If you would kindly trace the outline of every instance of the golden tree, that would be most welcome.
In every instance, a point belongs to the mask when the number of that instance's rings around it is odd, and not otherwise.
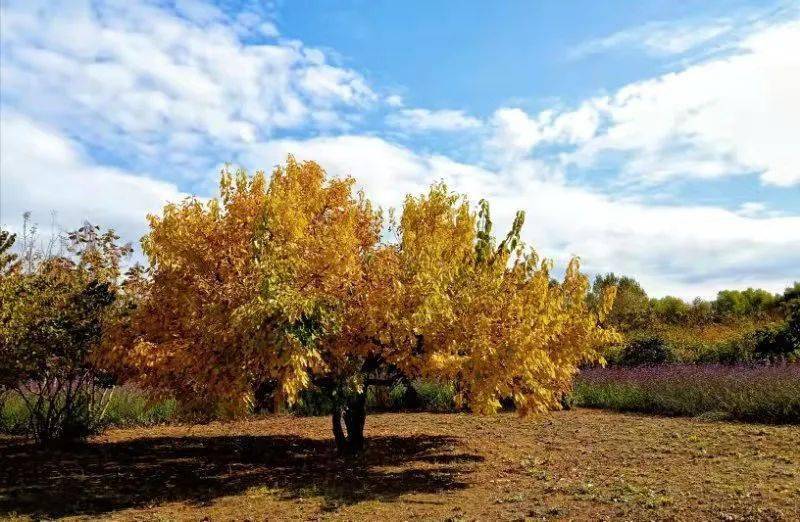
[[[166,207],[162,217],[150,216],[151,231],[142,242],[151,262],[152,280],[136,317],[112,336],[105,362],[152,387],[168,389],[191,401],[215,399],[232,412],[244,410],[252,399],[253,385],[266,379],[276,382],[279,400],[293,403],[301,391],[315,385],[334,401],[333,430],[338,449],[349,453],[362,449],[367,387],[420,377],[454,380],[460,402],[479,414],[496,412],[502,399],[512,399],[522,414],[556,408],[580,362],[599,359],[599,348],[617,339],[615,333],[598,328],[598,316],[585,305],[589,281],[579,273],[577,260],[571,261],[562,284],[550,278],[550,264],[524,248],[519,237],[523,216],[519,213],[509,234],[501,241],[494,240],[488,206],[484,201],[475,213],[464,198],[450,192],[443,184],[434,185],[426,195],[407,197],[398,223],[392,219],[384,232],[382,216],[362,194],[353,192],[354,179],[329,179],[315,162],[298,163],[290,156],[285,167],[275,169],[268,183],[262,172],[250,177],[244,172],[222,174],[220,198],[204,203],[192,198]],[[606,313],[614,297],[609,291],[599,312]],[[396,234],[397,241],[381,241],[381,232]]]

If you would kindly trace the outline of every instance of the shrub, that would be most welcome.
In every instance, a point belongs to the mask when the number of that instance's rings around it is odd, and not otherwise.
[[[737,338],[719,342],[708,345],[702,345],[697,351],[693,360],[687,362],[732,364],[751,361],[754,357],[756,343],[754,335],[750,332],[742,335]]]
[[[301,391],[298,398],[295,403],[291,406],[290,411],[301,416],[313,416],[330,415],[333,411],[334,404],[332,398],[317,387],[310,387]]]
[[[119,427],[128,426],[149,426],[167,423],[178,418],[179,410],[177,401],[173,398],[156,399],[141,391],[124,387],[120,387],[115,389],[109,401],[105,417],[106,425]]]
[[[172,398],[155,400],[142,391],[125,387],[118,387],[108,394],[107,406],[101,423],[97,428],[109,426],[121,427],[128,426],[148,426],[166,423],[178,418],[178,403]],[[0,433],[15,434],[25,434],[29,428],[31,412],[25,400],[18,393],[9,396],[0,409]]]
[[[618,364],[625,366],[651,365],[663,363],[673,359],[669,345],[661,337],[655,336],[646,337],[630,340],[624,347],[619,356]]]
[[[117,236],[111,231],[101,234],[98,228],[87,224],[65,238],[67,255],[54,256],[35,253],[23,244],[23,268],[0,278],[0,385],[12,389],[17,397],[24,402],[27,413],[27,433],[43,444],[70,442],[83,438],[101,428],[109,397],[110,380],[91,363],[92,353],[99,348],[105,323],[111,319],[116,300],[121,258],[130,252],[130,246],[116,246]],[[24,242],[32,242],[25,233]]]
[[[28,428],[28,411],[22,398],[14,394],[6,394],[5,399],[0,406],[0,433],[19,435],[24,434]]]
[[[785,323],[779,326],[775,326],[759,330],[754,334],[755,354],[760,357],[770,359],[775,358],[788,357],[792,358],[800,356],[800,304],[796,303],[791,311]]]
[[[456,394],[454,385],[452,383],[435,381],[426,381],[422,380],[416,382],[414,385],[419,398],[421,408],[426,411],[437,412],[447,412],[455,410],[454,398]]]
[[[368,411],[377,412],[409,410],[419,410],[431,412],[451,412],[456,410],[454,398],[456,394],[454,384],[449,382],[419,380],[412,382],[410,388],[404,384],[400,383],[390,387],[376,386],[370,386],[367,391],[366,406]],[[310,388],[302,392],[297,402],[288,409],[292,412],[302,416],[310,416],[329,415],[333,408],[333,401],[322,391],[315,388]]]

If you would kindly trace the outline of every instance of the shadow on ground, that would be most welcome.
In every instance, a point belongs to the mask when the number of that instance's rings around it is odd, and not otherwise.
[[[358,459],[344,460],[337,458],[330,441],[290,436],[225,436],[197,437],[187,436],[138,439],[120,442],[92,443],[71,451],[45,452],[18,441],[0,440],[0,515],[12,513],[45,518],[72,515],[97,515],[127,508],[151,506],[171,501],[181,501],[201,505],[222,496],[235,495],[253,487],[264,486],[284,498],[323,497],[323,510],[374,499],[389,501],[406,493],[432,493],[463,488],[467,485],[458,478],[469,471],[471,463],[483,460],[481,456],[458,452],[456,439],[440,436],[370,437],[368,450]]]

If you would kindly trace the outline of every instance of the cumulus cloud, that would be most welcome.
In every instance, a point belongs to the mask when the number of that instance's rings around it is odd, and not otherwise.
[[[560,113],[553,110],[546,110],[534,117],[519,108],[502,108],[495,111],[490,121],[492,133],[487,143],[489,149],[504,159],[518,159],[528,154],[539,144],[556,143],[566,145],[583,143],[593,138],[597,132],[600,116],[595,106],[590,103],[586,103],[576,110]]]
[[[421,154],[375,137],[341,136],[303,140],[278,140],[256,145],[239,160],[253,168],[277,165],[291,152],[301,159],[316,160],[335,176],[353,175],[371,198],[385,208],[401,205],[404,194],[423,192],[432,181],[443,180],[452,188],[467,195],[474,204],[482,197],[490,200],[498,231],[510,226],[516,209],[524,209],[527,215],[523,238],[545,255],[554,258],[562,268],[572,255],[580,255],[587,270],[593,273],[613,271],[636,276],[653,295],[673,294],[688,298],[698,295],[711,296],[720,288],[759,286],[777,291],[796,275],[796,267],[800,265],[800,217],[757,217],[710,206],[647,205],[602,194],[581,187],[569,186],[537,171],[542,166],[532,161],[499,171],[458,162],[444,156]]]
[[[564,173],[609,162],[627,180],[664,184],[678,177],[714,178],[756,172],[764,183],[794,188],[800,181],[796,136],[800,135],[800,71],[797,54],[786,51],[800,46],[797,21],[767,27],[743,39],[732,52],[650,80],[633,83],[610,95],[588,98],[570,109],[556,108],[533,114],[514,107],[500,108],[485,122],[458,110],[439,111],[406,108],[400,95],[378,96],[359,72],[336,65],[324,52],[282,37],[270,18],[248,10],[233,14],[199,0],[184,0],[174,4],[111,1],[60,3],[57,8],[40,2],[3,2],[1,19],[2,143],[0,222],[15,227],[23,210],[32,210],[42,220],[55,209],[63,226],[72,227],[85,219],[116,228],[126,240],[135,240],[146,230],[144,215],[183,195],[176,185],[140,173],[183,182],[169,167],[190,167],[210,189],[215,165],[228,159],[252,169],[269,169],[290,154],[317,161],[333,175],[354,175],[369,197],[384,207],[399,207],[405,194],[423,192],[432,181],[443,180],[473,201],[488,197],[499,230],[509,226],[517,208],[527,211],[524,239],[562,266],[572,254],[579,254],[589,272],[615,271],[637,277],[652,295],[710,296],[720,288],[760,286],[776,291],[795,277],[800,261],[800,216],[777,215],[757,201],[733,210],[703,205],[652,205],[579,187]],[[392,108],[386,122],[406,132],[473,131],[488,139],[474,141],[482,163],[468,164],[439,153],[423,153],[380,137],[353,132],[348,123],[363,116],[375,102]],[[675,50],[689,44],[674,41],[669,44]]]
[[[690,66],[680,71],[625,86],[612,95],[597,97],[584,101],[578,109],[554,113],[546,111],[534,117],[518,109],[502,109],[495,112],[495,141],[524,153],[541,144],[555,143],[567,146],[563,160],[584,169],[606,160],[616,164],[626,179],[655,184],[681,177],[711,179],[727,176],[758,173],[763,184],[789,187],[800,183],[800,151],[796,143],[800,128],[800,54],[787,51],[800,47],[800,19],[756,31],[737,44],[736,52]]]
[[[145,214],[159,212],[167,201],[179,201],[184,195],[173,184],[113,168],[97,165],[87,157],[79,145],[52,129],[43,126],[21,115],[5,111],[0,122],[0,214],[0,224],[16,231],[20,228],[23,212],[31,211],[33,221],[45,224],[49,221],[51,211],[55,213],[59,225],[69,229],[78,228],[85,220],[116,230],[123,240],[137,243],[147,228]]]
[[[460,110],[433,110],[418,108],[414,109],[406,109],[390,114],[386,119],[388,125],[412,132],[445,131],[459,131],[481,127],[482,123],[479,119],[471,116]]]
[[[49,125],[59,126],[88,145],[114,152],[125,150],[121,157],[142,159],[145,168],[181,159],[194,160],[189,166],[207,166],[210,154],[268,137],[278,129],[298,129],[324,119],[327,113],[359,110],[377,98],[360,74],[331,64],[324,53],[296,41],[267,39],[278,35],[271,22],[246,11],[235,17],[223,15],[216,6],[203,2],[181,0],[172,10],[158,2],[78,1],[58,3],[13,0],[2,5],[2,68],[4,102]],[[193,147],[181,148],[181,143],[189,143]],[[254,39],[255,31],[263,37]]]

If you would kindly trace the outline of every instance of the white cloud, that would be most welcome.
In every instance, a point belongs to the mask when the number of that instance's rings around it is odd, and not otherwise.
[[[399,94],[382,98],[386,105],[397,109],[386,122],[410,132],[491,129],[482,166],[465,164],[441,154],[424,154],[377,137],[355,134],[349,128],[378,97],[358,72],[332,64],[324,52],[281,37],[271,20],[247,11],[232,17],[201,1],[180,2],[177,14],[159,5],[110,1],[101,4],[77,2],[48,6],[4,1],[1,17],[3,98],[0,221],[13,225],[25,209],[42,218],[55,209],[65,227],[86,219],[119,229],[125,239],[136,240],[146,229],[144,214],[182,196],[177,186],[128,171],[153,172],[169,178],[171,166],[188,166],[210,186],[209,164],[232,159],[250,168],[268,168],[283,161],[287,153],[318,161],[334,175],[353,174],[371,199],[384,207],[401,205],[405,193],[418,193],[439,178],[474,201],[490,198],[499,233],[509,225],[517,208],[528,212],[524,238],[562,266],[571,254],[580,254],[589,272],[614,271],[636,276],[652,295],[708,296],[725,287],[760,286],[776,291],[795,277],[800,261],[800,216],[777,216],[755,201],[733,210],[704,206],[649,205],[596,192],[564,182],[563,169],[615,162],[624,176],[653,183],[683,176],[711,178],[757,171],[764,183],[788,186],[799,183],[797,140],[800,115],[798,56],[786,50],[800,47],[797,22],[764,29],[743,40],[736,51],[648,81],[634,83],[609,96],[589,98],[572,110],[552,109],[533,115],[516,108],[499,108],[486,123],[462,111],[406,110]],[[347,129],[348,135],[276,139],[276,133]],[[134,165],[128,169],[103,166],[103,158]],[[689,45],[675,38],[662,44],[675,50]]]
[[[245,12],[232,19],[207,2],[181,1],[174,12],[154,2],[121,2],[110,0],[101,2],[75,1],[56,5],[41,1],[9,1],[2,4],[2,68],[4,102],[37,119],[62,128],[87,143],[113,151],[125,150],[124,156],[144,159],[143,166],[163,165],[165,158],[177,152],[194,153],[196,162],[209,160],[212,151],[224,151],[271,135],[275,129],[294,129],[317,124],[317,113],[359,111],[377,98],[359,73],[329,64],[324,53],[298,42],[246,43],[241,35],[254,31],[276,36],[270,21]],[[196,148],[179,151],[164,146],[175,133],[195,135],[204,141],[201,155]]]
[[[589,104],[584,104],[576,110],[560,113],[550,110],[543,111],[536,117],[532,117],[520,108],[503,108],[496,110],[491,119],[492,134],[487,144],[491,150],[498,154],[500,158],[516,160],[528,154],[538,145],[545,143],[576,144],[585,142],[595,136],[599,122],[599,114],[595,107]]]
[[[431,110],[418,108],[416,109],[405,109],[389,115],[386,119],[388,125],[412,132],[443,131],[455,131],[479,128],[482,124],[480,120],[467,114],[460,110]]]
[[[401,107],[405,104],[402,96],[395,94],[386,97],[385,102],[388,106],[393,107]]]
[[[490,199],[498,234],[509,226],[517,209],[526,210],[525,240],[563,267],[571,255],[580,254],[585,269],[593,273],[611,271],[634,275],[652,295],[670,294],[688,298],[698,295],[709,297],[721,288],[759,286],[778,292],[793,278],[800,263],[800,217],[757,218],[715,207],[693,206],[646,205],[593,192],[581,187],[568,186],[539,171],[542,166],[534,162],[522,163],[515,168],[496,171],[457,162],[442,156],[424,155],[374,137],[341,136],[303,140],[280,140],[256,145],[240,158],[242,164],[254,168],[279,164],[289,152],[301,159],[315,159],[333,175],[353,175],[371,199],[384,207],[399,206],[405,193],[421,193],[432,181],[445,180],[451,188],[467,194],[473,203],[482,198]]]
[[[640,49],[652,55],[663,56],[682,54],[730,32],[734,29],[734,24],[729,20],[714,20],[703,23],[669,22],[652,22],[633,28],[621,30],[613,34],[585,42],[569,50],[568,56],[573,59],[580,59],[617,49]]]
[[[800,48],[800,21],[796,20],[755,32],[739,43],[735,53],[693,65],[681,71],[627,85],[612,95],[588,99],[576,111],[563,111],[554,116],[548,110],[533,118],[518,109],[502,109],[495,114],[495,143],[507,143],[526,153],[539,144],[552,143],[574,146],[564,158],[579,167],[588,167],[608,159],[616,163],[625,177],[648,183],[661,183],[677,177],[712,178],[757,172],[764,184],[788,187],[800,183],[800,149],[797,145],[800,127],[800,54],[789,50]]]
[[[764,203],[760,202],[746,202],[741,204],[737,212],[741,215],[747,217],[756,217],[762,215],[767,211],[767,207]]]
[[[180,200],[184,195],[172,184],[112,168],[97,165],[87,158],[79,146],[56,131],[42,126],[23,116],[4,111],[0,126],[0,224],[19,230],[23,212],[31,211],[33,219],[46,224],[52,211],[56,213],[58,224],[68,229],[77,228],[86,220],[104,227],[114,228],[124,241],[130,241],[136,244],[147,228],[145,214],[160,211],[166,202]]]

